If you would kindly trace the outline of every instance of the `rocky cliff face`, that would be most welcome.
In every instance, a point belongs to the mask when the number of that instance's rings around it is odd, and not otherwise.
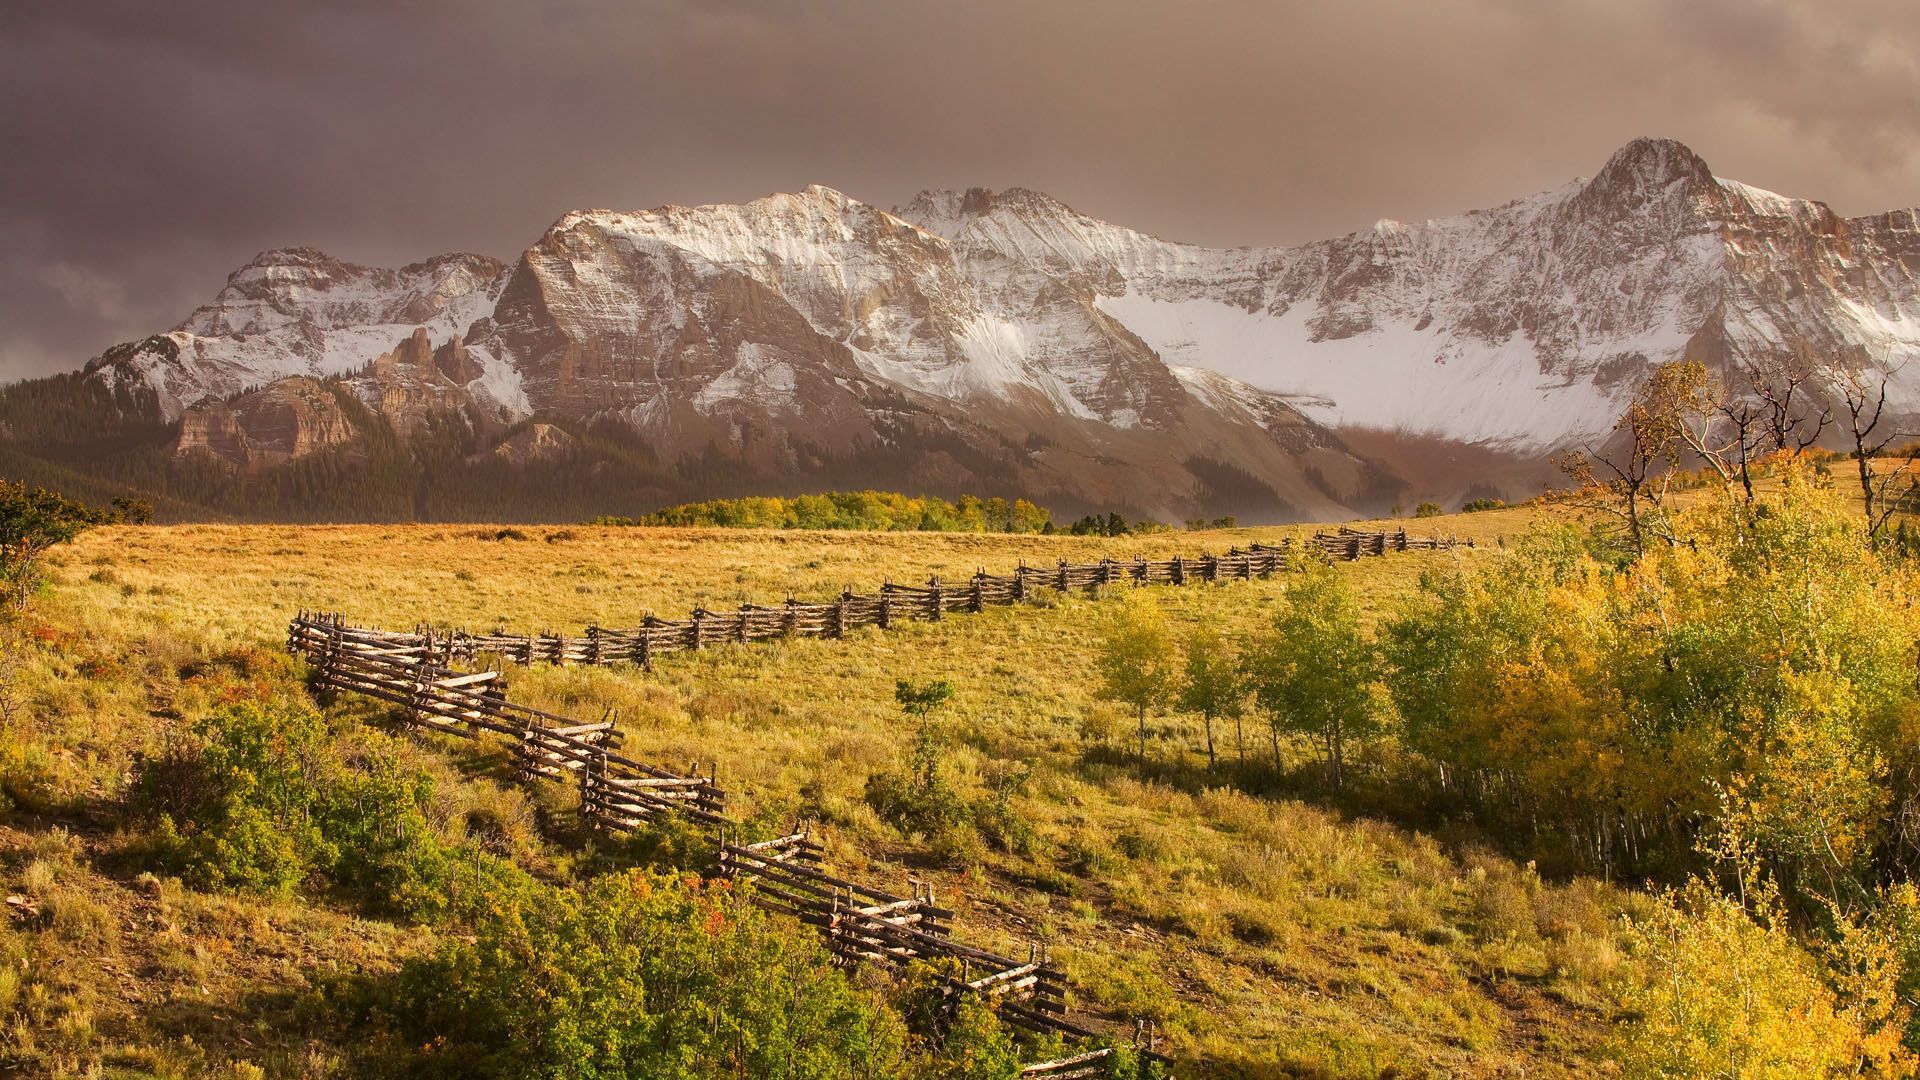
[[[351,444],[359,434],[333,390],[315,378],[296,376],[277,381],[267,387],[227,403],[206,403],[184,414],[174,448],[179,457],[202,451],[247,467],[269,467],[320,451]]]
[[[1857,219],[1720,178],[1680,143],[1638,139],[1612,156],[1594,177],[1486,211],[1414,224],[1384,221],[1360,233],[1303,247],[1214,249],[1174,243],[1085,216],[1043,194],[1019,189],[926,192],[890,213],[821,186],[735,205],[567,213],[512,265],[452,254],[392,272],[348,265],[306,248],[266,253],[233,275],[222,294],[167,335],[111,351],[90,366],[101,379],[152,386],[169,415],[188,415],[181,438],[238,461],[245,455],[225,428],[249,406],[198,404],[290,376],[337,375],[404,437],[438,414],[493,432],[527,418],[572,428],[612,421],[635,433],[663,463],[698,455],[764,476],[861,475],[862,463],[929,485],[983,487],[1180,514],[1235,488],[1282,513],[1323,514],[1391,501],[1393,480],[1345,449],[1337,429],[1455,442],[1529,458],[1604,434],[1651,365],[1688,356],[1733,368],[1793,356],[1891,371],[1898,403],[1920,400],[1920,307],[1920,236],[1910,209]]]

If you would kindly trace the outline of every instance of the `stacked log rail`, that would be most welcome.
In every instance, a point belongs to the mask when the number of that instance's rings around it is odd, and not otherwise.
[[[507,700],[498,671],[461,672],[444,665],[445,647],[430,635],[397,634],[348,626],[339,617],[302,612],[289,626],[288,649],[308,657],[317,683],[325,688],[350,691],[401,706],[408,724],[468,739],[487,731],[511,740],[523,775],[560,780],[575,775],[581,785],[583,814],[631,829],[647,817],[673,811],[714,826],[725,822],[723,793],[712,776],[682,775],[617,753],[621,737],[610,718],[588,724]]]
[[[589,626],[581,636],[448,633],[437,638],[449,662],[490,652],[522,665],[607,665],[626,662],[650,669],[657,658],[725,645],[795,638],[837,639],[866,626],[887,629],[905,621],[938,621],[954,613],[978,613],[991,606],[1011,606],[1043,592],[1084,592],[1118,584],[1175,586],[1269,577],[1293,567],[1297,554],[1291,539],[1277,545],[1255,544],[1220,555],[1071,563],[1063,560],[1054,566],[1020,566],[1009,576],[980,572],[957,583],[931,577],[923,586],[885,582],[876,593],[844,592],[833,600],[808,602],[790,599],[776,606],[749,604],[725,612],[696,607],[685,620],[669,620],[648,614],[638,626],[619,628]],[[1449,538],[1413,538],[1404,533],[1342,531],[1338,534],[1316,533],[1302,548],[1334,560],[1351,560],[1395,551],[1448,550],[1463,543]],[[424,635],[393,635],[392,641],[419,644]]]
[[[1378,530],[1370,531],[1356,530],[1343,526],[1335,533],[1317,532],[1307,542],[1308,547],[1319,551],[1333,561],[1352,561],[1371,556],[1383,556],[1390,552],[1422,550],[1442,551],[1461,546],[1473,548],[1472,540],[1461,541],[1451,537],[1412,537],[1403,529],[1390,532]]]
[[[1101,1048],[1096,1050],[1064,1058],[1024,1066],[1018,1076],[1024,1077],[1046,1078],[1050,1080],[1084,1080],[1109,1077],[1108,1060],[1114,1054],[1110,1048]]]
[[[822,847],[808,828],[761,843],[738,842],[713,775],[679,774],[616,753],[620,735],[610,719],[587,723],[509,702],[496,671],[461,672],[446,665],[453,643],[436,635],[393,633],[346,625],[339,616],[302,613],[289,624],[288,648],[310,660],[318,686],[358,693],[401,706],[408,724],[469,739],[489,731],[514,741],[522,779],[578,782],[582,817],[597,829],[625,833],[661,815],[676,814],[718,829],[717,870],[722,877],[753,880],[755,902],[817,928],[838,963],[876,962],[897,968],[918,961],[944,961],[943,990],[952,999],[971,996],[993,999],[1003,1020],[1033,1031],[1089,1039],[1099,1034],[1066,1019],[1067,979],[1041,946],[1030,946],[1025,960],[966,944],[952,938],[953,911],[939,906],[932,888],[910,880],[910,896],[901,896],[830,875],[821,865]],[[1032,1065],[1027,1075],[1054,1077],[1092,1076],[1108,1050]]]

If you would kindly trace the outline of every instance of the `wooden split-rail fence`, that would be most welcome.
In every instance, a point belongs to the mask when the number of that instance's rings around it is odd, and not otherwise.
[[[743,842],[725,811],[725,797],[712,768],[678,773],[619,754],[620,734],[610,718],[584,723],[508,701],[499,672],[454,670],[451,639],[349,626],[340,616],[302,612],[289,625],[288,648],[308,660],[316,686],[349,691],[396,704],[412,726],[467,738],[493,733],[511,742],[521,778],[578,783],[582,818],[595,829],[623,833],[669,813],[716,829],[717,873],[727,878],[752,881],[755,902],[817,928],[838,963],[868,961],[898,967],[917,961],[943,961],[943,991],[953,1002],[969,996],[991,1000],[1003,1020],[1032,1031],[1083,1039],[1098,1039],[1100,1034],[1067,1019],[1067,978],[1040,944],[1029,945],[1024,958],[969,945],[952,937],[953,911],[940,906],[931,886],[909,879],[909,895],[901,896],[831,875],[822,865],[823,848],[809,826],[767,841]],[[1027,1066],[1021,1075],[1058,1078],[1104,1076],[1111,1048],[1097,1048],[1069,1057]],[[1140,1052],[1170,1065],[1148,1045]]]
[[[469,739],[489,732],[510,742],[521,778],[577,784],[583,821],[612,833],[634,830],[663,815],[677,815],[717,831],[717,873],[752,882],[755,901],[818,929],[836,960],[902,966],[917,961],[943,961],[945,993],[955,1001],[969,995],[992,1000],[1004,1020],[1037,1032],[1094,1040],[1100,1034],[1067,1019],[1067,979],[1040,944],[1030,945],[1024,958],[969,945],[952,937],[953,911],[940,906],[931,887],[912,879],[905,897],[836,877],[822,867],[822,847],[808,826],[766,842],[743,842],[729,816],[715,765],[677,772],[620,754],[621,735],[610,716],[588,723],[511,702],[497,670],[462,671],[453,665],[487,652],[529,664],[607,664],[626,661],[649,667],[655,657],[722,644],[788,637],[840,637],[851,630],[1017,603],[1042,590],[1085,591],[1121,583],[1178,585],[1266,577],[1292,566],[1292,543],[1233,549],[1225,555],[1026,567],[1004,577],[978,573],[961,586],[930,579],[926,586],[885,585],[875,594],[844,593],[834,601],[696,612],[680,622],[649,618],[628,631],[591,627],[583,638],[388,631],[348,625],[339,615],[302,612],[289,624],[288,648],[308,659],[317,686],[358,693],[399,706],[410,725]],[[1351,560],[1396,551],[1449,549],[1456,541],[1344,529],[1315,535],[1302,547],[1331,559]],[[1025,1067],[1021,1075],[1065,1080],[1106,1075],[1112,1049],[1098,1048]],[[1140,1054],[1165,1066],[1171,1062],[1154,1051],[1150,1028],[1134,1033]]]
[[[803,602],[791,598],[776,606],[748,604],[726,612],[695,608],[686,620],[667,620],[648,614],[639,626],[624,628],[589,626],[581,636],[448,632],[438,637],[448,659],[472,659],[482,652],[498,655],[520,664],[599,665],[630,663],[650,669],[657,658],[719,646],[793,638],[839,638],[865,626],[887,629],[905,621],[938,621],[953,613],[978,613],[990,606],[1014,605],[1043,591],[1082,592],[1125,583],[1183,585],[1268,577],[1289,568],[1298,554],[1290,538],[1277,546],[1257,543],[1219,555],[1071,563],[1064,560],[1051,567],[1020,566],[1009,576],[980,572],[961,582],[945,582],[934,576],[923,585],[883,584],[876,593],[859,594],[848,590],[829,602]],[[1343,528],[1337,533],[1317,533],[1301,547],[1333,560],[1351,560],[1408,550],[1447,550],[1472,541],[1411,537],[1404,530],[1364,532]]]
[[[1434,550],[1449,550],[1458,546],[1473,547],[1473,540],[1461,541],[1451,537],[1412,537],[1403,529],[1391,532],[1354,530],[1343,526],[1335,533],[1317,532],[1306,542],[1309,547],[1316,548],[1332,560],[1351,561],[1370,556],[1382,556],[1391,551]]]

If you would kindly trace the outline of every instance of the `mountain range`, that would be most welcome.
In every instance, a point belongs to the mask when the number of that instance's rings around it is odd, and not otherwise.
[[[1642,138],[1617,151],[1594,176],[1490,209],[1418,223],[1383,222],[1339,239],[1292,247],[1210,248],[1172,242],[1089,217],[1034,190],[927,191],[889,212],[823,186],[732,205],[567,212],[511,265],[476,254],[446,254],[395,270],[355,266],[308,247],[267,250],[233,273],[217,296],[169,331],[108,349],[77,372],[0,389],[0,468],[72,487],[123,487],[159,497],[169,512],[292,518],[558,517],[640,511],[679,498],[852,486],[1027,496],[1066,513],[1111,509],[1166,518],[1233,513],[1250,520],[1341,517],[1424,501],[1527,494],[1555,449],[1599,442],[1654,364],[1691,357],[1730,371],[1797,359],[1889,373],[1895,408],[1920,406],[1920,239],[1914,209],[1844,219],[1825,206],[1719,178],[1683,144]]]

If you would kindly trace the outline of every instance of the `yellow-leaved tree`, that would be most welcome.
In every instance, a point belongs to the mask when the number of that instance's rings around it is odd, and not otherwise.
[[[1145,760],[1147,731],[1146,719],[1149,712],[1166,704],[1174,693],[1178,674],[1178,658],[1164,612],[1143,590],[1127,593],[1116,606],[1103,631],[1096,660],[1100,696],[1132,707],[1137,715],[1140,760]]]
[[[1625,1001],[1633,1017],[1622,1029],[1612,1048],[1625,1076],[1639,1080],[1721,1077],[1730,1080],[1790,1080],[1850,1076],[1911,1077],[1915,1062],[1900,1042],[1905,1009],[1891,1002],[1890,970],[1874,969],[1874,990],[1862,997],[1858,984],[1835,989],[1828,970],[1789,931],[1776,894],[1766,887],[1749,887],[1746,906],[1696,878],[1683,888],[1663,895],[1650,916],[1632,924],[1632,938],[1642,962],[1641,976],[1628,988]]]

